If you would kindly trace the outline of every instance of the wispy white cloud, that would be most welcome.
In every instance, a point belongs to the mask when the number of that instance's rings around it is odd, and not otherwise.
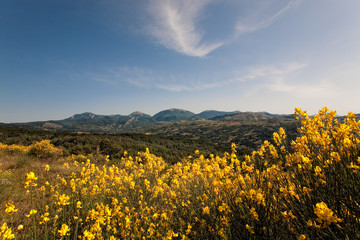
[[[309,98],[319,98],[338,95],[336,88],[329,80],[313,81],[304,81],[302,73],[303,73],[309,65],[306,64],[294,62],[285,64],[262,66],[257,66],[250,68],[248,73],[235,79],[235,81],[253,81],[252,89],[248,91],[244,97],[246,98],[252,95],[259,94],[260,91],[266,91],[284,93],[294,96]]]
[[[210,0],[153,0],[150,4],[148,10],[152,18],[152,20],[148,27],[148,31],[159,43],[168,48],[176,51],[185,55],[200,57],[205,56],[223,44],[223,42],[208,43],[203,41],[203,35],[196,25],[204,9],[210,2]]]
[[[169,91],[178,92],[187,91],[191,91],[195,89],[191,88],[188,86],[177,84],[157,84],[156,86],[157,88]]]
[[[300,1],[301,0],[291,0],[285,7],[281,9],[273,15],[263,20],[253,23],[249,23],[245,20],[241,20],[237,22],[235,29],[235,35],[237,36],[245,33],[250,32],[256,31],[267,27],[271,25],[273,23],[282,15],[287,11],[297,5]]]
[[[155,75],[150,69],[141,68],[137,67],[130,67],[126,66],[124,67],[120,67],[112,69],[107,69],[109,76],[117,82],[127,82],[133,85],[140,87],[146,87],[151,86],[154,82],[155,81],[159,81],[160,79],[161,81],[160,76]]]
[[[250,80],[254,79],[265,78],[270,80],[279,79],[283,79],[287,77],[291,74],[293,74],[301,70],[306,67],[306,64],[295,62],[289,62],[291,63],[280,64],[266,65],[252,66],[245,70],[242,70],[243,73],[240,73],[239,76],[235,77],[232,81],[236,81],[241,82]]]
[[[332,96],[337,96],[340,92],[336,91],[336,87],[329,81],[313,82],[315,83],[310,84],[292,83],[292,84],[285,81],[276,81],[266,87],[268,88],[268,89],[275,92],[282,92],[306,98],[320,98]]]
[[[146,68],[123,66],[119,67],[111,68],[105,68],[102,72],[88,72],[81,74],[72,74],[73,79],[78,79],[83,78],[102,83],[110,85],[116,85],[120,83],[126,83],[140,87],[144,88],[147,87],[152,87],[154,83],[162,81],[162,76],[158,74],[154,74],[152,70]]]
[[[115,68],[110,68],[101,74],[87,73],[86,77],[98,82],[109,84],[115,84],[121,82],[125,82],[138,87],[147,88],[156,88],[165,90],[178,92],[187,91],[196,91],[220,87],[224,87],[229,85],[253,81],[255,85],[262,83],[264,87],[267,83],[261,82],[261,80],[271,81],[271,83],[276,83],[280,88],[280,84],[292,74],[293,74],[305,67],[305,64],[293,63],[289,63],[276,66],[259,66],[249,67],[238,72],[234,72],[232,77],[219,79],[213,76],[214,74],[208,72],[196,77],[189,75],[185,76],[173,74],[158,72],[145,68],[124,66]],[[269,88],[275,90],[274,86],[270,83]]]
[[[173,92],[187,92],[226,87],[232,86],[241,90],[246,85],[246,90],[243,94],[244,99],[264,91],[269,92],[275,92],[310,98],[319,97],[334,96],[338,93],[335,86],[330,81],[324,78],[319,81],[301,81],[308,67],[308,64],[293,62],[280,64],[262,65],[252,66],[235,71],[226,78],[219,79],[214,77],[215,74],[210,72],[204,73],[201,77],[188,75],[184,76],[162,72],[157,72],[150,69],[135,67],[127,67],[129,66],[108,69],[102,74],[88,74],[89,77],[96,81],[111,84],[123,82],[142,88],[154,89],[155,88]]]
[[[290,9],[298,5],[301,0],[290,0],[286,6],[264,19],[254,19],[253,15],[246,16],[236,23],[234,29],[233,36],[224,37],[222,41],[210,42],[204,39],[204,35],[198,25],[199,20],[207,20],[202,18],[204,12],[210,3],[217,3],[213,0],[154,0],[149,3],[147,10],[150,16],[147,26],[146,32],[156,39],[159,44],[185,55],[199,57],[204,57],[221,46],[232,41],[242,34],[249,32],[253,32],[268,27],[278,19],[282,15]],[[270,9],[263,9],[263,11]],[[235,2],[234,4],[239,4]]]
[[[271,25],[273,23],[282,15],[290,9],[296,6],[300,3],[301,0],[291,0],[286,6],[281,9],[271,16],[265,19],[252,23],[248,23],[248,20],[239,20],[236,25],[235,30],[235,36],[238,36],[245,33],[250,32],[256,31],[267,27]]]

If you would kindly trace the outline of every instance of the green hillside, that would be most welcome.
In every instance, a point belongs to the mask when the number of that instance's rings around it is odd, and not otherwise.
[[[98,154],[109,155],[112,160],[120,159],[125,150],[131,155],[135,155],[140,151],[144,151],[147,147],[156,155],[162,157],[170,163],[174,163],[192,154],[196,148],[206,156],[212,153],[216,153],[221,154],[225,151],[229,151],[230,145],[226,146],[218,145],[203,140],[174,137],[156,136],[141,134],[130,133],[126,134],[106,134],[84,133],[60,132],[27,129],[4,126],[0,126],[0,142],[10,145],[14,144],[26,146],[43,139],[49,139],[57,147],[62,148],[65,155],[76,154]]]

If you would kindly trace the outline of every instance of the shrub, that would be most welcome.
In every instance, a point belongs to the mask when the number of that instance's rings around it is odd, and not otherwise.
[[[57,148],[49,142],[51,141],[49,140],[41,140],[43,141],[36,142],[33,144],[29,146],[29,148],[28,153],[33,156],[35,156],[39,158],[49,158],[55,156],[53,155],[57,155],[61,154],[61,150]]]

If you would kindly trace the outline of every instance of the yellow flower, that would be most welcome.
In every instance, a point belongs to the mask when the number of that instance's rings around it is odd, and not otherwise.
[[[31,218],[31,216],[36,214],[37,212],[37,210],[31,209],[28,215],[25,216],[29,218],[30,216]]]
[[[14,239],[15,237],[15,236],[12,232],[11,228],[8,227],[6,223],[5,223],[1,226],[0,231],[0,238],[1,236],[3,240],[8,239]],[[2,233],[2,237],[1,235]]]
[[[32,182],[38,179],[33,172],[31,172],[27,174],[27,176],[26,181],[31,182]]]
[[[39,223],[42,224],[50,220],[50,218],[48,218],[49,214],[50,213],[46,212],[42,215],[41,216],[42,220],[43,218],[42,222]]]
[[[352,142],[349,138],[345,138],[343,141],[344,147],[349,148],[352,146]]]
[[[58,230],[58,231],[61,237],[62,236],[66,236],[68,233],[70,229],[69,228],[66,224],[62,224],[62,226],[60,230]]]
[[[298,237],[298,240],[306,240],[307,239],[306,235],[302,234]]]
[[[23,228],[23,225],[19,225],[17,229],[20,230],[24,229]]]
[[[30,186],[35,186],[38,185],[34,183],[38,178],[38,176],[37,178],[33,172],[31,172],[27,174],[26,177],[25,188],[26,188]]]
[[[210,214],[210,210],[208,206],[207,206],[203,208],[203,214],[208,214],[209,215]]]
[[[95,237],[94,234],[90,232],[87,230],[84,231],[83,239],[91,240],[96,238]]]
[[[188,222],[187,230],[185,232],[188,236],[191,232],[192,227]]]
[[[5,213],[8,215],[12,215],[18,211],[12,203],[8,203],[4,206],[6,206]]]
[[[320,175],[322,170],[321,168],[322,167],[316,166],[314,170],[315,172],[315,176],[316,176]]]
[[[258,221],[259,221],[258,215],[254,207],[253,206],[250,210],[250,214],[252,217],[254,219]]]
[[[157,219],[159,215],[156,213],[155,214],[154,213],[152,217],[155,221]]]
[[[173,237],[178,237],[178,234],[173,232],[174,231],[170,230],[167,232],[167,239],[173,239]]]
[[[45,171],[49,171],[50,167],[47,163],[44,169]]]
[[[63,205],[63,206],[71,204],[70,203],[69,201],[70,197],[71,196],[65,196],[67,195],[63,194],[59,196],[59,201],[56,203],[59,205]]]
[[[319,217],[315,220],[321,224],[322,223],[328,224],[335,223],[343,221],[335,215],[334,214],[332,210],[328,208],[328,206],[323,202],[321,202],[316,204],[316,207],[314,207],[314,213]]]
[[[247,224],[245,225],[247,226],[245,226],[248,231],[253,234],[254,234],[254,229],[253,231],[254,227],[252,227]]]

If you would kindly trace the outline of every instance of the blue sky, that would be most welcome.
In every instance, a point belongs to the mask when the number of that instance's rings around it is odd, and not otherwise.
[[[0,122],[18,122],[67,118],[74,114],[88,111],[98,114],[129,114],[134,111],[140,111],[152,115],[167,108],[182,108],[198,113],[204,110],[247,111],[265,111],[273,113],[293,113],[295,107],[299,107],[313,114],[325,105],[343,115],[350,111],[360,113],[360,27],[360,0],[257,0],[68,0],[5,0],[0,2]]]

